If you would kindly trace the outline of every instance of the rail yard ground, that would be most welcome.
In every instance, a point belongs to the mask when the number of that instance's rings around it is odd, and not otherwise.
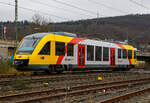
[[[109,71],[87,72],[67,72],[60,74],[54,74],[56,73],[49,74],[45,74],[33,75],[29,74],[11,75],[1,75],[0,78],[0,103],[38,103],[40,100],[40,103],[102,103],[109,103],[105,100],[115,99],[114,98],[135,92],[150,88],[150,78],[149,71],[139,70],[133,70],[129,71],[119,71],[113,72]],[[132,98],[124,99],[120,99],[116,100],[116,102],[121,103],[130,103],[138,101],[142,101],[139,103],[149,103],[149,90],[145,91],[147,92],[142,92],[137,95],[133,96]],[[102,80],[98,80],[98,76],[102,78]],[[145,98],[146,100],[143,99]]]

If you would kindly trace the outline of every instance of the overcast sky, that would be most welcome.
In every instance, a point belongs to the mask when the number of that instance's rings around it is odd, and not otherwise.
[[[52,22],[56,22],[72,20],[88,19],[92,18],[101,17],[107,17],[124,15],[131,14],[146,14],[150,13],[150,0],[18,0],[18,4],[19,8],[18,13],[18,20],[32,20],[33,15],[38,14],[52,21]],[[0,0],[0,21],[14,21],[15,9],[15,8],[13,5],[15,4],[15,0]]]

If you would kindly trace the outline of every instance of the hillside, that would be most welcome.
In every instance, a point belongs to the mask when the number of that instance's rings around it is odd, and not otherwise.
[[[86,20],[74,21],[66,22],[55,24],[52,25],[51,29],[57,31],[66,31],[78,33],[81,34],[78,36],[85,37],[90,37],[104,39],[124,40],[127,38],[127,33],[130,41],[134,39],[135,40],[150,40],[150,35],[148,34],[150,30],[150,20],[149,22],[150,15],[126,15],[128,16],[123,16],[104,18],[92,19]]]
[[[139,42],[150,42],[150,22],[149,17],[150,19],[150,14],[142,15],[138,15],[130,15],[113,17],[103,18],[98,18],[85,20],[73,21],[57,23],[49,23],[47,29],[50,29],[47,31],[61,31],[77,33],[79,37],[92,38],[98,38],[103,40],[106,39],[120,40],[122,41],[126,39],[127,39],[127,33],[128,35],[128,36],[130,44],[132,44],[136,45],[138,41]],[[33,26],[30,25],[33,24],[27,21],[23,21],[25,22],[19,22],[18,25],[19,26],[18,31],[19,37],[20,39],[26,35],[29,34],[36,32],[48,32],[43,29],[42,31],[34,30],[33,31]],[[14,24],[10,22],[1,23],[0,24],[6,25],[8,28],[7,34],[7,38],[14,39],[15,34],[14,31]]]

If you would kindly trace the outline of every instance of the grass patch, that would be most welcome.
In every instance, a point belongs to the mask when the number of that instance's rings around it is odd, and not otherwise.
[[[0,61],[0,75],[3,74],[13,74],[17,73],[17,71],[12,65],[9,61],[1,60]]]

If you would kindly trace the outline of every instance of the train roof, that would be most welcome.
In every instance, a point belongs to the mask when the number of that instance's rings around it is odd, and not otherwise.
[[[125,44],[121,44],[113,42],[109,42],[100,40],[101,41],[97,40],[89,39],[77,38],[76,34],[65,32],[50,32],[46,33],[37,33],[26,36],[25,38],[39,38],[40,39],[47,35],[60,35],[64,36],[73,37],[75,40],[74,41],[76,44],[77,40],[79,44],[87,45],[91,45],[100,46],[107,47],[122,48],[131,49],[135,49],[133,46]]]
[[[59,35],[73,37],[77,37],[77,35],[72,33],[64,32],[50,32],[46,33],[37,33],[26,36],[25,38],[42,38],[47,35]]]
[[[112,42],[101,41],[89,39],[85,39],[85,40],[79,42],[79,44],[83,45],[81,44],[86,45],[88,45],[99,46],[113,48],[113,47],[116,48],[122,48],[131,49],[135,49],[133,46],[125,44],[112,43]]]

